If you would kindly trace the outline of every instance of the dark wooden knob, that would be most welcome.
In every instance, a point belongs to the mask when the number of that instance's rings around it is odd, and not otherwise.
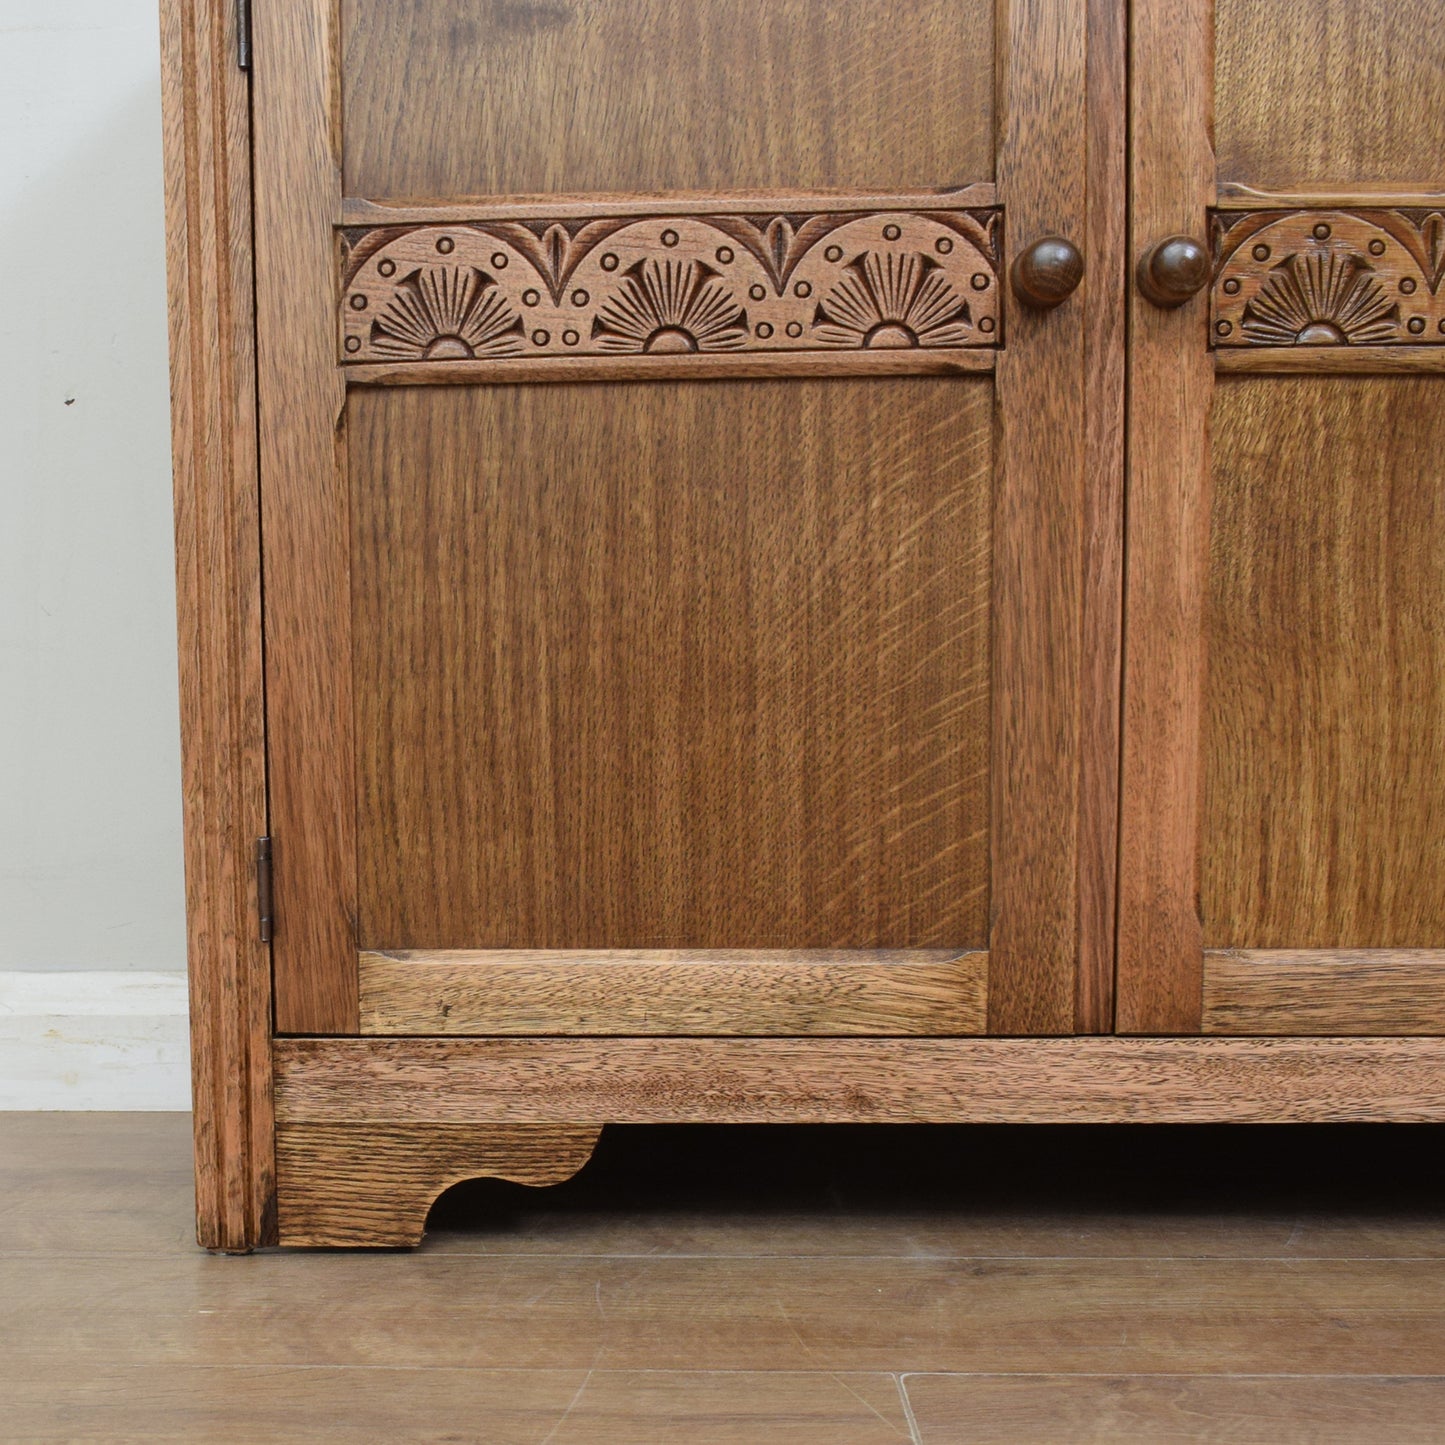
[[[1059,305],[1070,296],[1080,283],[1084,272],[1084,259],[1077,247],[1063,237],[1049,236],[1037,241],[1017,256],[1011,268],[1011,282],[1015,294],[1025,305],[1039,309],[1050,309]]]
[[[1137,278],[1140,290],[1149,301],[1162,308],[1174,308],[1182,305],[1204,287],[1209,280],[1211,268],[1209,256],[1204,247],[1190,237],[1181,235],[1169,237],[1157,243],[1142,256],[1138,265]]]

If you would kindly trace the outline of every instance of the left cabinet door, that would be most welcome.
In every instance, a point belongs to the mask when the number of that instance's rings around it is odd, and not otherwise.
[[[824,10],[810,0],[253,0],[259,388],[269,765],[274,840],[276,1017],[281,1033],[1057,1034],[1109,1026],[1122,272],[1119,125],[1086,103],[1120,66],[1118,8],[1073,0],[845,0]],[[1028,307],[1009,290],[1009,264],[1022,257]]]

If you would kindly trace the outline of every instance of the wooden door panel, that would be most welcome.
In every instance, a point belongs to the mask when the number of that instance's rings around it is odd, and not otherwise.
[[[1445,554],[1445,380],[1431,376],[1223,377],[1217,386],[1213,414],[1214,484],[1207,587],[1201,912],[1206,949],[1402,949],[1438,946],[1445,937]]]
[[[987,379],[894,379],[362,389],[349,403],[357,733],[360,945],[368,949],[984,948],[987,943],[992,393]]]
[[[993,177],[994,7],[990,0],[843,0],[822,10],[813,0],[347,0],[342,7],[345,194],[377,200],[677,191],[949,189]]]
[[[277,1025],[281,1032],[588,1030],[1055,1034],[1108,1026],[1111,980],[1122,411],[1122,8],[1113,0],[913,0],[897,6],[698,1],[254,0],[258,311]],[[1009,262],[1051,233],[1088,248],[1085,285],[1055,310],[1026,310],[1006,295]]]
[[[1355,185],[1367,191],[1380,183],[1410,184],[1441,179],[1441,138],[1445,133],[1445,35],[1434,0],[1216,0],[1215,135],[1219,179],[1267,190]]]
[[[1174,231],[1206,243],[1214,267],[1209,285],[1175,311],[1135,299],[1121,866],[1118,1024],[1129,1032],[1436,1032],[1445,1000],[1445,815],[1441,785],[1445,615],[1441,494],[1445,349],[1445,95],[1438,84],[1444,45],[1426,3],[1139,3],[1136,58],[1135,255]],[[1217,120],[1218,163],[1208,145],[1212,99]]]

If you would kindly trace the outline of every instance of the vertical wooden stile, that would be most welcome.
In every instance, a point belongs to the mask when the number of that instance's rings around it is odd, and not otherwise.
[[[252,848],[266,826],[254,361],[248,85],[234,62],[234,7],[229,0],[162,0],[161,19],[182,761],[198,1241],[205,1247],[240,1252],[269,1241],[275,1227],[270,1049],[271,1008],[269,951],[257,936]]]
[[[1084,359],[1087,291],[1094,285],[1087,255],[1084,289],[1052,312],[1011,305],[1006,346],[997,364],[998,464],[995,502],[992,931],[990,942],[989,1030],[1001,1034],[1062,1034],[1075,1030],[1079,934],[1080,709],[1083,522],[1086,471]],[[997,164],[998,195],[1006,211],[1007,261],[1046,235],[1061,235],[1082,249],[1087,244],[1085,213],[1087,158],[1087,19],[1085,7],[1063,0],[1031,4],[1005,0],[999,14],[1000,131]]]
[[[1210,472],[1208,436],[1215,364],[1207,343],[1208,296],[1203,292],[1176,310],[1159,309],[1131,287],[1124,695],[1116,1028],[1125,1033],[1196,1033],[1201,1025],[1202,947],[1197,878],[1201,771],[1200,726],[1204,672],[1204,604]],[[1215,182],[1211,130],[1213,0],[1135,0],[1132,32],[1131,259],[1164,237],[1182,233],[1203,241]]]
[[[348,482],[345,460],[344,387],[337,368],[334,317],[336,257],[332,226],[341,215],[338,0],[253,0],[255,123],[260,446],[266,567],[268,748],[274,835],[276,1026],[281,1033],[354,1033],[358,1026],[355,933],[356,846]]]

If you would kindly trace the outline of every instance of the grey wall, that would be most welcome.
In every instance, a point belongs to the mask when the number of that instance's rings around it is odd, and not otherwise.
[[[0,969],[172,969],[184,967],[173,578],[156,0],[0,0]]]

